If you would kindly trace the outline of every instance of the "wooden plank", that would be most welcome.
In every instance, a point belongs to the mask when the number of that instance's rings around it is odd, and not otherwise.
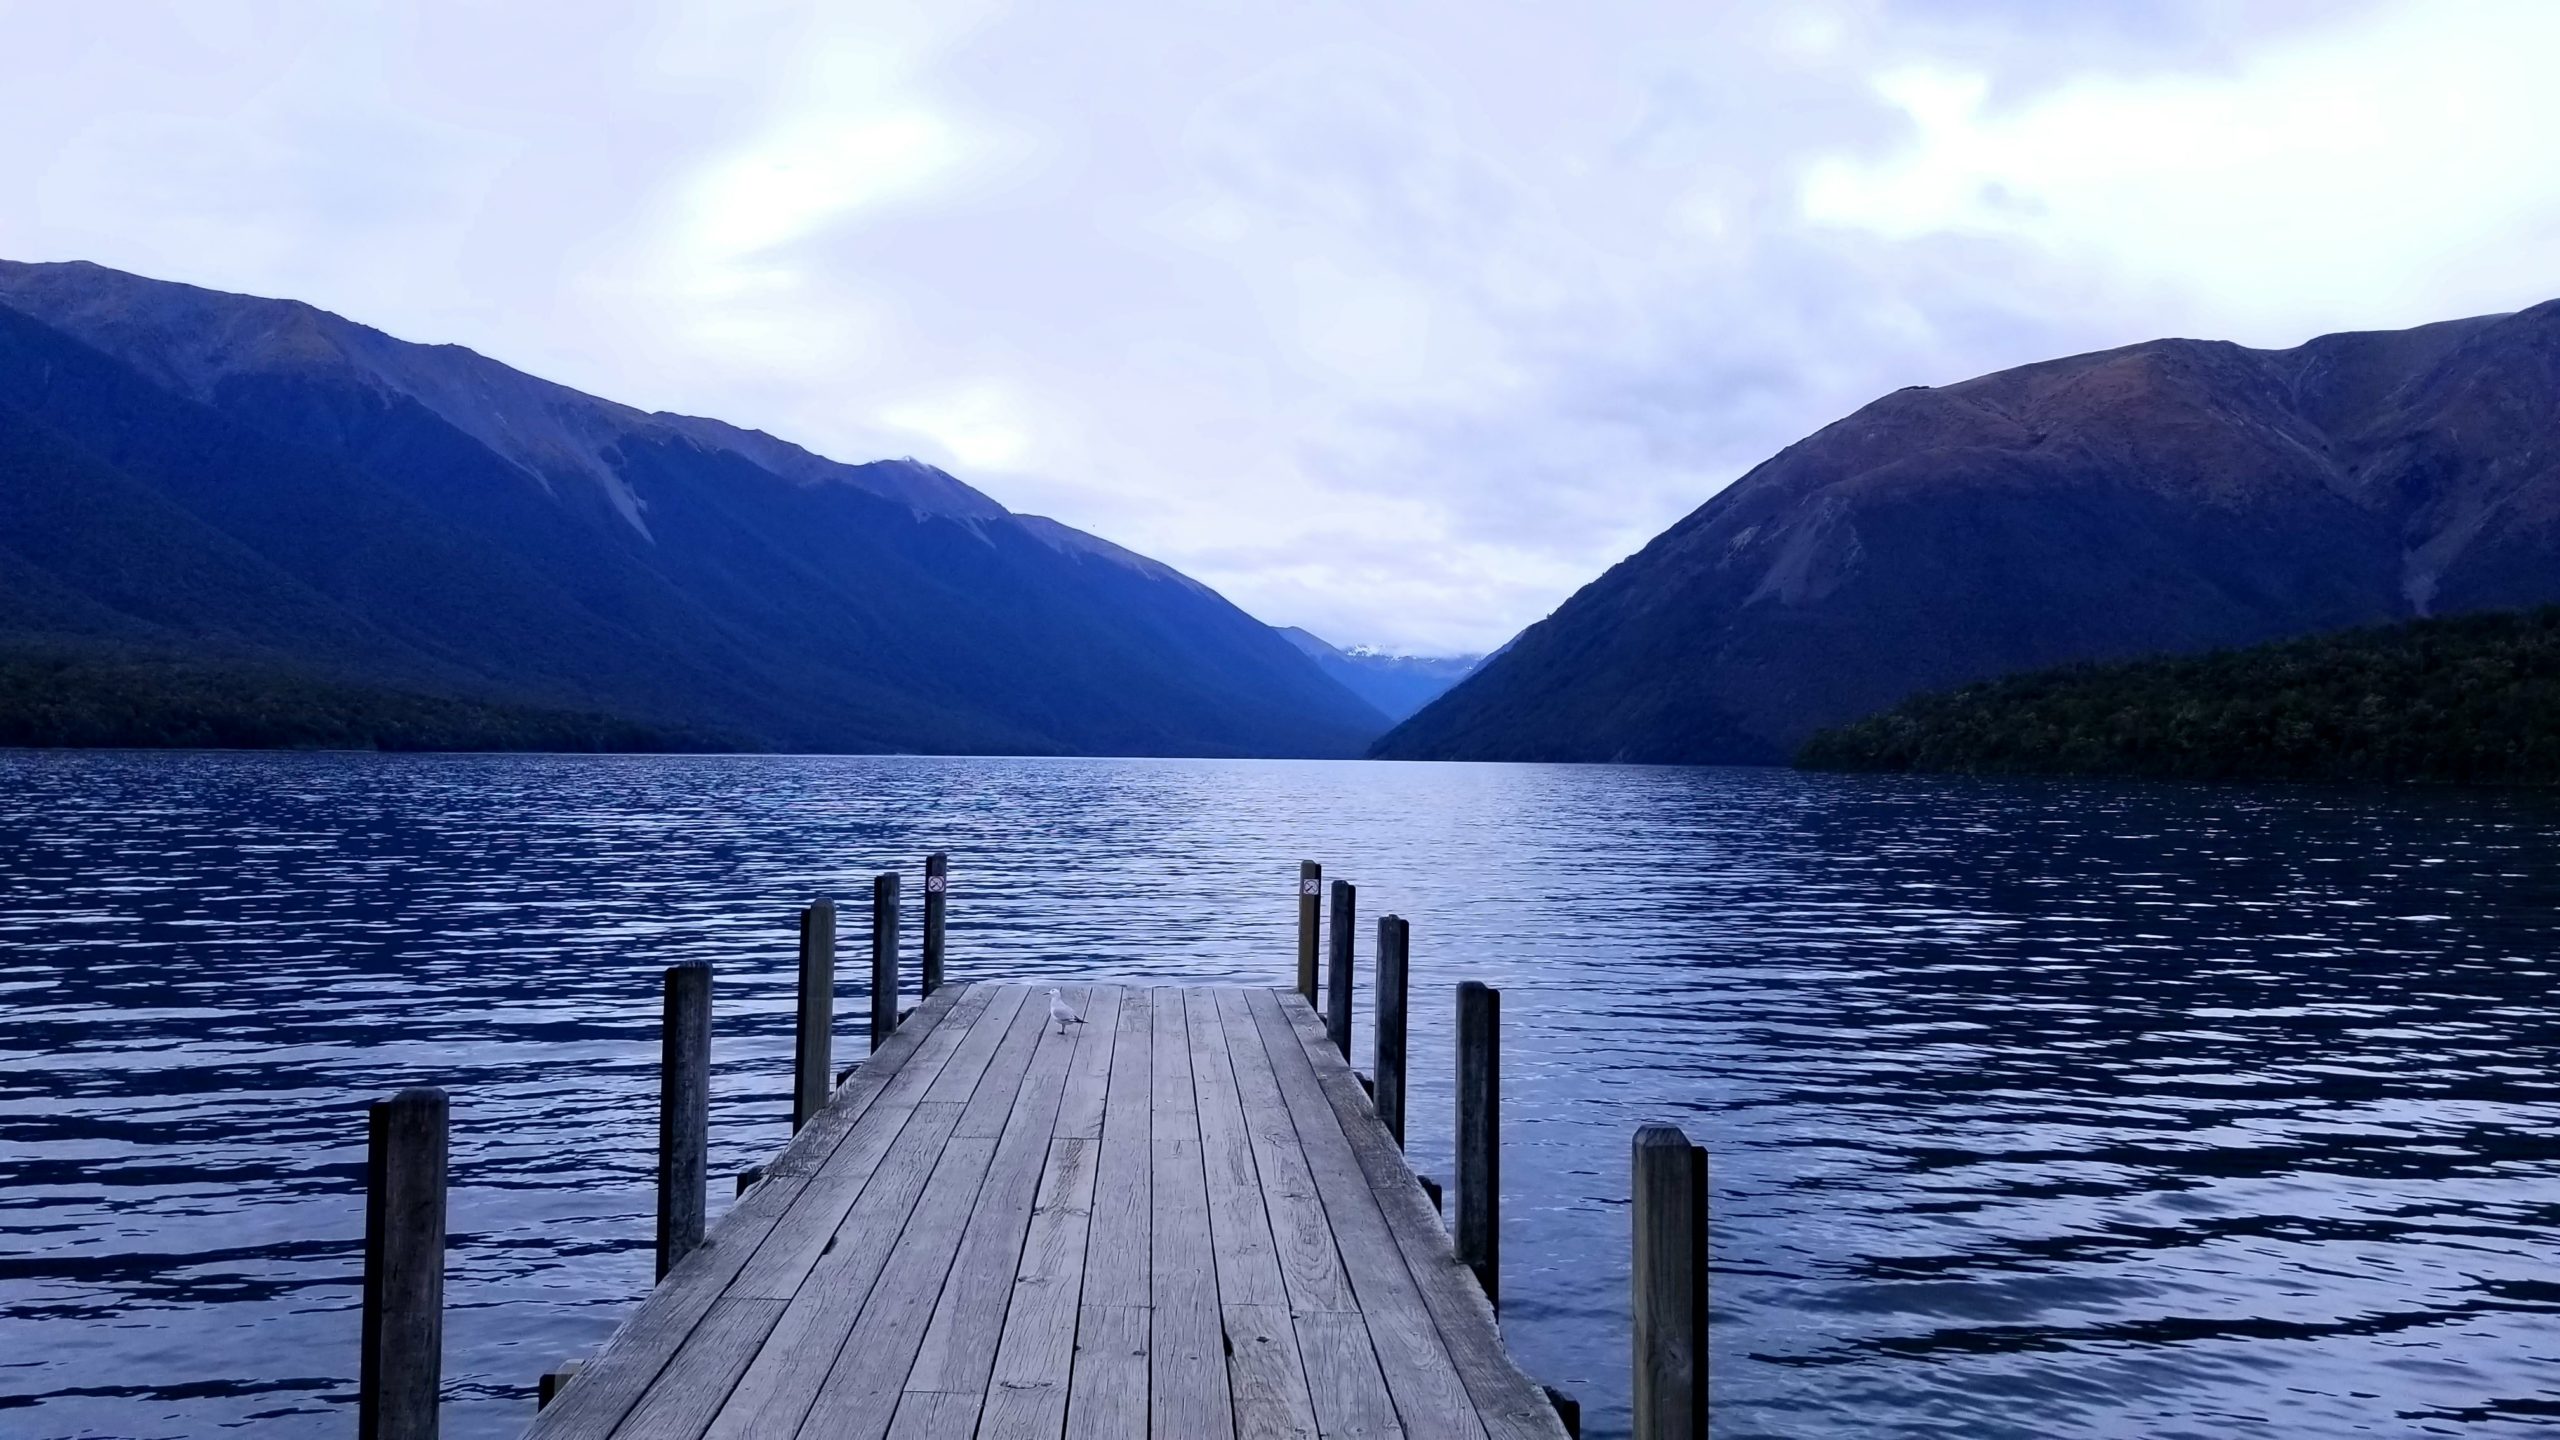
[[[1075,1383],[1067,1394],[1067,1440],[1127,1440],[1147,1433],[1147,1308],[1142,1305],[1087,1305],[1077,1312]]]
[[[1013,1107],[905,1384],[907,1391],[981,1393],[986,1390],[1020,1265],[1070,1061],[1079,1045],[1081,1029],[1070,1026],[1065,1034],[1044,1023],[1031,1061],[1015,1087]],[[1082,990],[1062,995],[1071,1008],[1083,1004]],[[989,1085],[1000,1084],[1001,1075],[990,1075]]]
[[[1276,1258],[1251,1136],[1246,1130],[1238,1086],[1213,992],[1202,987],[1184,992],[1192,1073],[1221,1305],[1287,1306],[1289,1299]]]
[[[1355,1311],[1323,1311],[1298,1314],[1293,1323],[1316,1412],[1318,1433],[1326,1440],[1392,1440],[1403,1435],[1364,1318]]]
[[[1094,987],[1083,1009],[1087,1024],[1080,1028],[1009,1301],[979,1432],[985,1440],[1016,1437],[1056,1440],[1065,1422],[1103,1122],[1121,1002],[1119,986]]]
[[[871,1179],[881,1159],[905,1129],[920,1096],[949,1061],[972,1022],[983,1023],[987,996],[973,996],[942,1019],[940,1035],[921,1042],[898,1074],[877,1085],[872,1105],[818,1170],[810,1176],[789,1209],[731,1285],[727,1294],[785,1299],[793,1298],[821,1255],[834,1244],[838,1230]],[[960,1105],[947,1106],[956,1121]]]
[[[1179,989],[1159,988],[1153,994],[1150,1122],[1152,1126],[1152,1255],[1149,1417],[1153,1434],[1210,1440],[1233,1433],[1222,1318],[1218,1304],[1217,1269],[1202,1158],[1184,996]]]
[[[1379,1125],[1353,1074],[1330,1056],[1330,1040],[1312,1023],[1300,1023],[1270,992],[1257,992],[1253,1007],[1264,1026],[1267,1048],[1279,1050],[1282,1031],[1294,1033],[1297,1073],[1311,1080],[1336,1117],[1330,1143],[1313,1148],[1347,1147],[1389,1233],[1465,1387],[1469,1401],[1493,1440],[1560,1440],[1565,1431],[1541,1388],[1522,1373],[1500,1340],[1492,1309],[1471,1271],[1459,1261],[1393,1141]],[[1384,1337],[1378,1315],[1362,1290],[1363,1306],[1384,1355]],[[1399,1407],[1409,1434],[1420,1430],[1398,1394]],[[1356,1290],[1366,1279],[1362,1262],[1350,1264]],[[1292,1093],[1293,1110],[1305,1132],[1309,1120]],[[1286,1091],[1291,1068],[1275,1053]],[[1327,1172],[1320,1164],[1316,1170],[1321,1188]]]
[[[1199,987],[1186,992],[1193,1074],[1223,1324],[1228,1348],[1229,1389],[1239,1437],[1315,1436],[1315,1422],[1308,1384],[1289,1317],[1289,1294],[1279,1269],[1251,1137],[1245,1127],[1240,1093],[1214,990]]]
[[[907,1392],[899,1399],[888,1440],[972,1440],[978,1432],[982,1397],[975,1393]]]
[[[966,1103],[976,1090],[978,1078],[984,1075],[993,1053],[1007,1035],[1011,1021],[1027,993],[1021,986],[969,985],[946,988],[988,993],[987,1018],[996,1022],[991,1028],[983,1023],[973,1028],[948,1066],[923,1098],[930,1101]],[[910,1016],[909,1026],[901,1027],[901,1034],[914,1023]]]
[[[1247,997],[1282,1094],[1295,1122],[1309,1167],[1404,1432],[1417,1440],[1451,1437],[1480,1440],[1486,1435],[1454,1364],[1340,1123],[1335,1119],[1299,1035],[1270,992],[1256,990]],[[1321,1042],[1337,1067],[1342,1064],[1328,1037]],[[1311,1375],[1311,1388],[1328,1385],[1328,1376]]]
[[[851,1331],[823,1378],[800,1432],[829,1440],[879,1440],[885,1433],[938,1294],[962,1239],[971,1203],[997,1147],[994,1139],[955,1135],[948,1141],[935,1175],[899,1236]],[[788,1429],[741,1429],[740,1437],[790,1434]],[[807,1368],[795,1367],[794,1382]]]
[[[1143,1309],[1151,1303],[1151,1065],[1153,1000],[1151,991],[1135,988],[1124,995],[1116,1027],[1088,1242],[1082,1305],[1090,1307]]]
[[[654,1290],[608,1344],[550,1406],[541,1411],[528,1435],[543,1440],[577,1440],[608,1436],[635,1404],[795,1201],[808,1176],[835,1149],[914,1052],[966,998],[969,987],[951,987],[916,1012],[891,1045],[872,1058],[816,1121],[801,1129],[768,1169],[767,1178],[747,1191],[695,1249]]]
[[[1302,1149],[1243,990],[1221,986],[1216,999],[1248,1135],[1253,1145],[1266,1214],[1274,1234],[1275,1249],[1291,1309],[1299,1314],[1354,1310],[1356,1303]]]
[[[1098,1138],[1053,1136],[1004,1322],[980,1433],[986,1439],[1038,1436],[1054,1440],[1064,1425],[1076,1346],[1076,1331],[1099,1144]]]
[[[1053,1134],[1098,1138],[1102,1129],[1113,1046],[1122,996],[1121,986],[1093,986],[1081,1011],[1087,1023],[1079,1029],[1079,1044],[1070,1069]]]
[[[1224,1303],[1221,1309],[1229,1351],[1228,1375],[1237,1440],[1316,1440],[1318,1428],[1292,1322],[1285,1305],[1246,1305]]]
[[[890,1043],[864,1060],[815,1118],[802,1128],[766,1168],[768,1177],[804,1176],[815,1171],[934,1035],[942,1029],[973,987],[950,987],[948,1004],[920,1006]]]
[[[773,1328],[771,1335],[709,1428],[712,1437],[788,1436],[797,1428],[842,1349],[919,1202],[965,1207],[978,1181],[964,1154],[956,1163],[945,1153],[962,1107],[958,1102],[930,1102],[917,1106],[888,1155]]]
[[[1197,1141],[1198,1135],[1196,1098],[1190,1068],[1186,1008],[1180,987],[1155,987],[1151,993],[1151,1083],[1150,1120],[1153,1140],[1179,1139]]]
[[[750,1364],[785,1307],[782,1301],[728,1296],[713,1304],[696,1330],[614,1434],[616,1440],[697,1440]]]
[[[955,1133],[963,1137],[994,1139],[1000,1136],[1010,1119],[1017,1093],[1016,1082],[1024,1073],[1050,1027],[1045,996],[1036,994],[1026,987],[1006,986],[1007,991],[1020,997],[1020,1009],[989,1061],[987,1075],[1006,1078],[994,1084],[981,1083],[974,1089]]]

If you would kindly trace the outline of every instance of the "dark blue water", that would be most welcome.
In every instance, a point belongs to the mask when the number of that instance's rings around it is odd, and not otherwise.
[[[2538,797],[1854,780],[1747,771],[1115,761],[0,754],[0,1436],[351,1434],[364,1102],[407,1083],[446,1086],[455,1105],[447,1431],[462,1438],[516,1433],[536,1374],[600,1344],[649,1281],[657,969],[693,957],[718,967],[715,1167],[734,1172],[784,1138],[794,906],[950,850],[954,977],[1166,976],[1288,983],[1297,859],[1314,857],[1413,924],[1416,1160],[1447,1174],[1450,985],[1478,977],[1505,989],[1505,1328],[1532,1373],[1581,1395],[1597,1436],[1625,1427],[1626,1140],[1643,1120],[1675,1121],[1714,1150],[1718,1436],[2500,1436],[2560,1422],[2560,1097],[2552,847],[2560,816]],[[854,1055],[864,996],[847,984],[839,1054]]]

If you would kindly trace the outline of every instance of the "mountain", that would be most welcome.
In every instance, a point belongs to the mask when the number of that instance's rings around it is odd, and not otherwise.
[[[1389,654],[1363,646],[1346,652],[1299,627],[1278,627],[1278,633],[1314,661],[1328,675],[1392,720],[1399,722],[1422,708],[1472,671],[1485,658],[1478,655],[1435,657]]]
[[[2109,775],[2158,779],[2560,784],[2560,606],[2531,611],[2479,614],[2338,632],[2205,655],[2058,668],[1915,697],[1887,711],[1814,735],[1796,757],[1805,768],[1856,771]]]
[[[2066,662],[2203,651],[2332,629],[2560,600],[2560,301],[2514,314],[2320,338],[2286,351],[2176,338],[2022,367],[1941,388],[1913,387],[1884,397],[1764,462],[1523,633],[1508,651],[1383,738],[1372,752],[1386,757],[1735,763],[1781,763],[1813,732],[1877,711],[1914,694]]]
[[[527,375],[459,347],[413,345],[306,305],[162,283],[86,264],[0,264],[0,645],[22,651],[184,655],[408,694],[619,720],[644,730],[789,750],[1248,755],[1353,755],[1386,721],[1265,626],[1173,569],[1041,517],[1019,516],[939,470],[910,461],[841,465],[762,433],[699,418],[640,412]]]

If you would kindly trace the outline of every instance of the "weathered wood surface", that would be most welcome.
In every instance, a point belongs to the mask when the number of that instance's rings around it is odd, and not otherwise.
[[[1062,989],[1087,1023],[1060,1030],[1031,986],[944,985],[860,1067],[620,1332],[535,1419],[534,1437],[810,1437],[1089,1440],[1562,1436],[1541,1395],[1502,1351],[1489,1308],[1317,1016],[1291,991],[1123,986]]]

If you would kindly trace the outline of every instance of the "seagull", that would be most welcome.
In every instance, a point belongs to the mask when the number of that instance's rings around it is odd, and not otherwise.
[[[1059,1034],[1063,1035],[1068,1024],[1085,1024],[1082,1017],[1062,1000],[1059,989],[1052,987],[1047,990],[1049,1018],[1058,1025]]]

